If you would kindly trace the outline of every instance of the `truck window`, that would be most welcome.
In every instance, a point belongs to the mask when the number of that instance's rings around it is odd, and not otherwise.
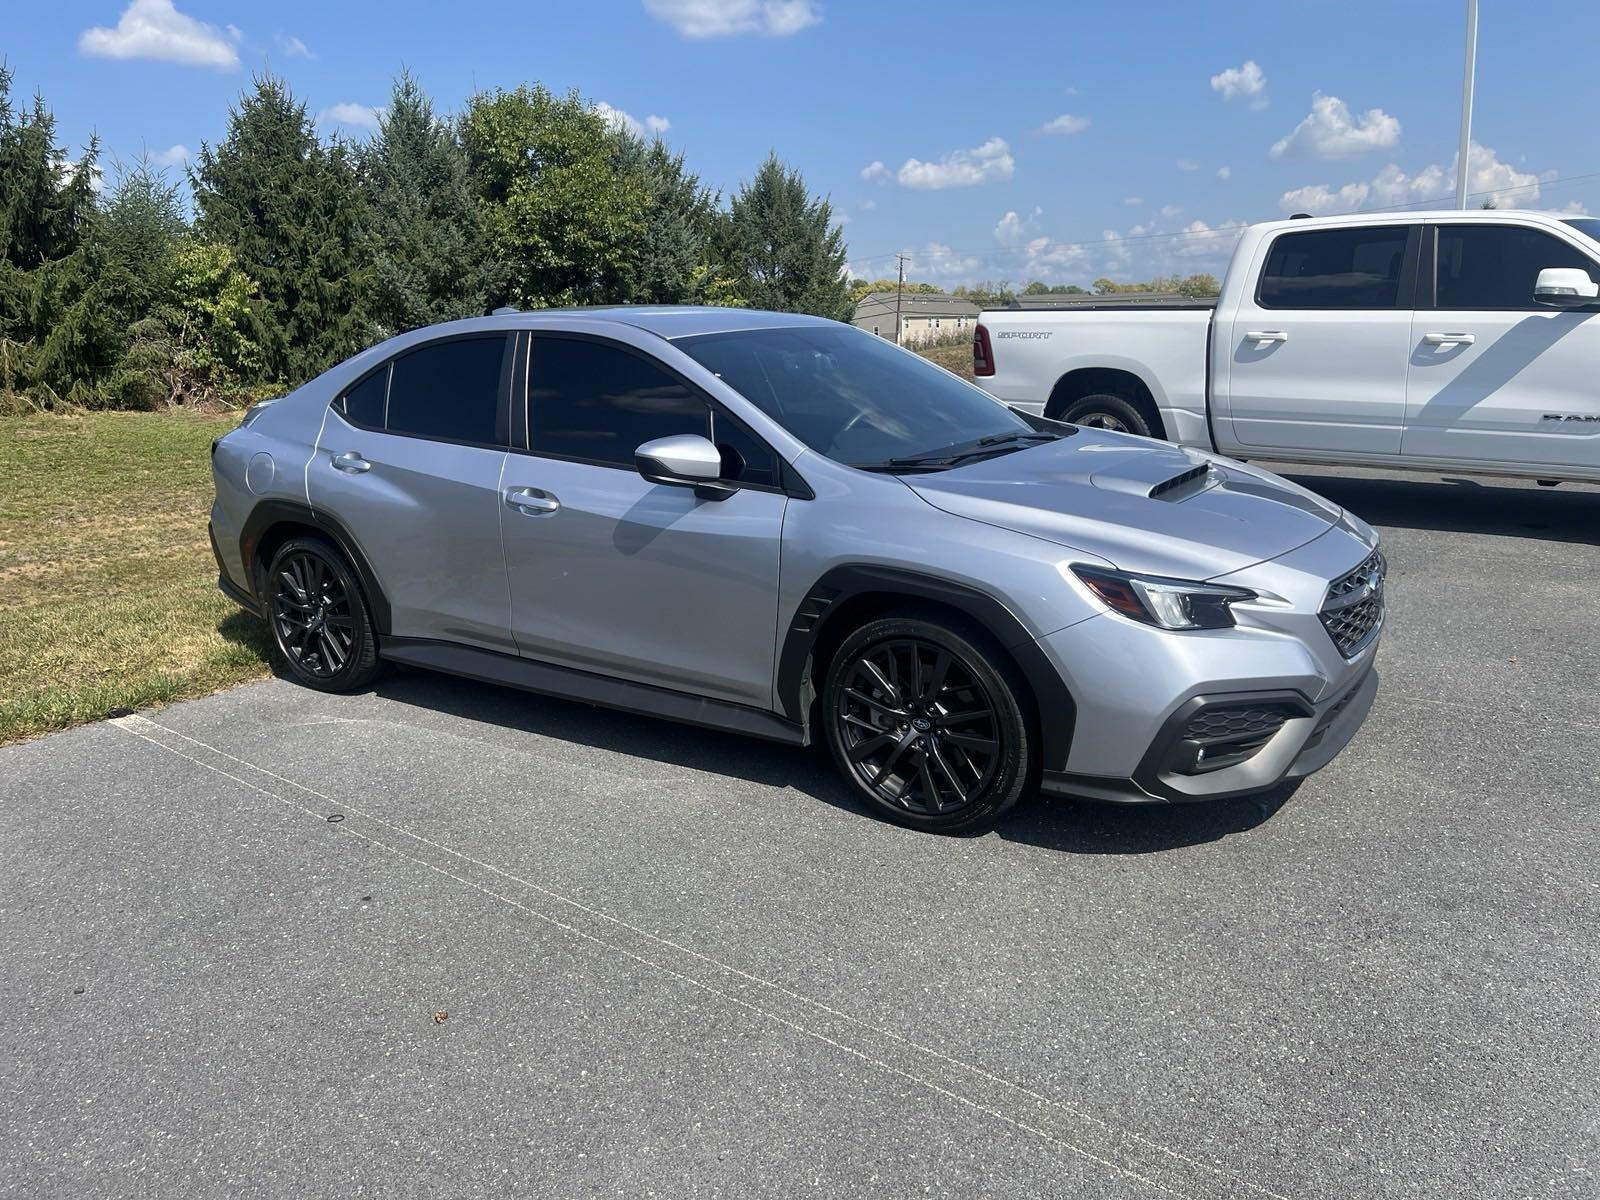
[[[1539,271],[1549,267],[1577,268],[1594,275],[1600,268],[1580,250],[1538,229],[1506,225],[1439,225],[1437,234],[1437,309],[1526,310],[1543,309],[1532,301],[1533,290]]]
[[[1270,249],[1259,286],[1257,301],[1262,308],[1287,309],[1342,309],[1395,308],[1399,302],[1402,267],[1410,231],[1406,225],[1391,225],[1369,228],[1340,228],[1279,235]]]

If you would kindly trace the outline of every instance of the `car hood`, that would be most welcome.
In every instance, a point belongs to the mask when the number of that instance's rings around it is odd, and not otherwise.
[[[1093,555],[1126,570],[1205,580],[1283,555],[1339,525],[1344,514],[1338,506],[1277,476],[1219,456],[1127,435],[1082,429],[1057,441],[935,473],[902,476],[903,481],[928,503],[946,512],[1051,541]]]

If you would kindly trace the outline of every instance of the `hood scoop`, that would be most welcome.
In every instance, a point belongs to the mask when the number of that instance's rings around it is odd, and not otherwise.
[[[1202,463],[1151,487],[1147,494],[1150,499],[1157,499],[1169,502],[1177,502],[1204,490],[1210,481],[1210,469],[1208,464]]]

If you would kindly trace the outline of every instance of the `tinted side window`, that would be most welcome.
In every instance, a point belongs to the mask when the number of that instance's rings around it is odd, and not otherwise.
[[[348,391],[335,402],[335,407],[350,423],[371,429],[380,430],[384,428],[385,418],[385,405],[389,380],[389,368],[387,365],[373,373]]]
[[[393,363],[387,403],[387,429],[391,432],[489,445],[504,444],[497,434],[501,397],[501,377],[506,338],[502,334],[483,337],[455,339],[429,344],[396,358]]]
[[[690,388],[644,358],[601,342],[538,336],[533,341],[528,398],[530,447],[536,452],[632,467],[636,448],[647,441],[676,434],[708,434],[707,405]]]
[[[1538,273],[1547,267],[1576,267],[1594,275],[1596,264],[1579,250],[1539,230],[1512,226],[1439,225],[1437,252],[1437,308],[1494,309],[1536,309],[1532,296]]]
[[[778,459],[775,453],[741,422],[723,412],[717,411],[712,414],[713,440],[722,455],[722,479],[752,485],[778,486],[780,480]]]
[[[1405,225],[1372,228],[1334,229],[1280,235],[1270,248],[1257,297],[1262,307],[1289,309],[1343,309],[1394,308],[1397,304],[1409,230]]]

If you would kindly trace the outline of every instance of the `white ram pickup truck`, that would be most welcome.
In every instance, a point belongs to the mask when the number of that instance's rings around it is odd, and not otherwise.
[[[1115,296],[1064,309],[985,310],[976,329],[973,350],[976,381],[998,400],[1051,417],[1151,436],[1236,457],[1509,475],[1546,481],[1600,480],[1600,219],[1518,211],[1453,211],[1292,219],[1250,226],[1242,235],[1217,300],[1184,304],[1117,303]]]

